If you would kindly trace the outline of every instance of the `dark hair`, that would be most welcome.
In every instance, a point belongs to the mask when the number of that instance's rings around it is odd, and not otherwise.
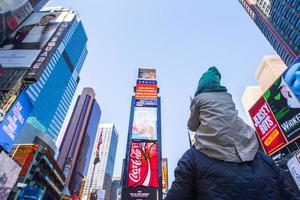
[[[57,16],[54,14],[46,14],[48,15],[44,15],[42,18],[50,16],[51,17],[55,18]]]

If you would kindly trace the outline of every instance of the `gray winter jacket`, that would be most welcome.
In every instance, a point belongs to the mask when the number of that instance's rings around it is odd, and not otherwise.
[[[195,142],[195,148],[209,157],[229,162],[245,162],[253,160],[258,150],[258,142],[253,129],[248,124],[244,123],[242,119],[238,117],[238,113],[236,109],[231,95],[227,92],[205,92],[199,94],[192,100],[190,110],[191,108],[191,114],[188,123],[188,128],[192,131],[196,131]]]

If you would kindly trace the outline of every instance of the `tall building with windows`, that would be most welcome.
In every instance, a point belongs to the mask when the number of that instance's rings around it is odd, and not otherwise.
[[[300,8],[300,0],[239,0],[247,12],[270,43],[280,56],[287,66],[300,55],[300,20],[299,16]]]
[[[69,122],[63,138],[62,142],[60,146],[60,153],[58,157],[58,163],[64,173],[66,177],[65,186],[69,191],[71,195],[79,195],[80,191],[80,185],[84,177],[87,176],[88,168],[96,135],[101,114],[100,108],[95,98],[95,94],[93,88],[84,88],[81,94],[77,99],[71,118]]]
[[[92,193],[101,194],[99,193],[105,194],[105,200],[109,200],[110,196],[114,167],[116,153],[118,140],[118,134],[114,124],[110,123],[100,123],[99,126],[95,141],[91,158],[88,171],[88,174],[83,192],[83,199],[88,200]]]
[[[48,39],[42,47],[40,51],[32,50],[32,54],[29,55],[25,61],[28,66],[25,65],[27,72],[22,78],[22,84],[30,98],[33,104],[33,109],[30,116],[26,122],[25,127],[16,139],[16,143],[31,143],[38,134],[28,131],[28,128],[33,127],[39,130],[39,135],[43,134],[50,140],[55,142],[58,136],[79,81],[79,75],[84,61],[87,54],[87,37],[81,21],[78,15],[71,10],[60,8],[50,8],[42,11],[33,13],[20,25],[23,26],[35,22],[45,15],[55,16],[55,23],[53,23],[53,33],[47,35]],[[7,50],[7,54],[13,54],[14,50]],[[18,50],[22,53],[24,51],[29,52],[29,50]]]

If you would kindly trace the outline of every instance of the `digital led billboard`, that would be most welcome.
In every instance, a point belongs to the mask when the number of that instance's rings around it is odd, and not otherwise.
[[[128,186],[134,188],[140,186],[157,188],[159,187],[158,168],[159,161],[158,150],[158,145],[154,143],[138,142],[132,142],[130,149],[129,163],[128,168]]]
[[[31,101],[29,97],[25,91],[22,91],[11,107],[7,114],[6,114],[4,119],[0,122],[0,146],[2,146],[9,153],[11,149],[13,144],[16,137],[23,127],[32,110],[32,105]]]
[[[22,168],[22,169],[20,173],[20,176],[25,176],[36,153],[39,147],[39,145],[37,144],[30,144],[28,145],[16,145],[15,144],[14,149],[11,154],[12,156],[13,154],[13,158]]]
[[[155,69],[139,68],[138,77],[138,79],[143,80],[156,80],[156,69]]]
[[[2,43],[1,48],[0,61],[1,65],[5,68],[12,67],[25,68],[29,68],[29,72],[26,78],[30,79],[36,79],[41,73],[45,67],[49,58],[51,57],[57,47],[62,40],[66,29],[75,16],[75,14],[71,14],[68,12],[34,12],[19,26],[17,30],[13,33]]]
[[[163,158],[162,161],[162,189],[164,193],[167,193],[168,189],[168,165],[167,158]]]
[[[0,192],[0,199],[3,200],[7,199],[11,190],[15,184],[19,176],[20,170],[21,172],[21,167],[9,157],[6,153],[2,152],[0,154]]]
[[[132,138],[130,139],[139,140],[156,140],[157,138],[157,108],[153,107],[135,107],[134,110],[134,118],[132,128]]]
[[[154,80],[138,80],[135,89],[135,97],[136,101],[135,105],[138,106],[157,106],[157,98],[158,91],[157,82]]]
[[[296,138],[300,136],[300,103],[296,96],[293,93],[283,78],[284,77],[280,77],[280,78],[276,80],[270,88],[264,93],[264,97],[268,103],[269,106],[275,117],[282,131],[289,142]]]
[[[300,101],[300,57],[298,57],[285,71],[283,74],[284,79],[288,85],[290,87],[292,91],[299,101]]]
[[[279,127],[277,122],[273,115],[273,114],[267,103],[263,97],[261,97],[258,101],[249,111],[251,118],[255,128],[258,135],[258,137],[261,142],[262,146],[267,154],[270,154],[277,150],[281,147],[287,143],[287,142],[280,128]]]
[[[138,187],[136,188],[125,188],[122,195],[123,198],[121,199],[130,200],[159,200],[158,196],[158,189],[154,188]]]

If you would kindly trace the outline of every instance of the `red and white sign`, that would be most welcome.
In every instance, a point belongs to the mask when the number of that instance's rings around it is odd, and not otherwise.
[[[158,145],[154,143],[138,142],[133,142],[131,145],[130,156],[128,170],[128,186],[134,188],[139,186],[152,187],[158,188],[159,186],[158,175]]]
[[[157,89],[157,84],[138,83],[136,85],[136,91],[135,98],[137,99],[152,100],[156,100],[157,98],[157,93],[158,87]]]
[[[287,142],[270,108],[268,104],[263,97],[258,100],[258,101],[249,111],[252,121],[254,125],[262,146],[267,154],[271,154],[278,150],[287,143]]]

